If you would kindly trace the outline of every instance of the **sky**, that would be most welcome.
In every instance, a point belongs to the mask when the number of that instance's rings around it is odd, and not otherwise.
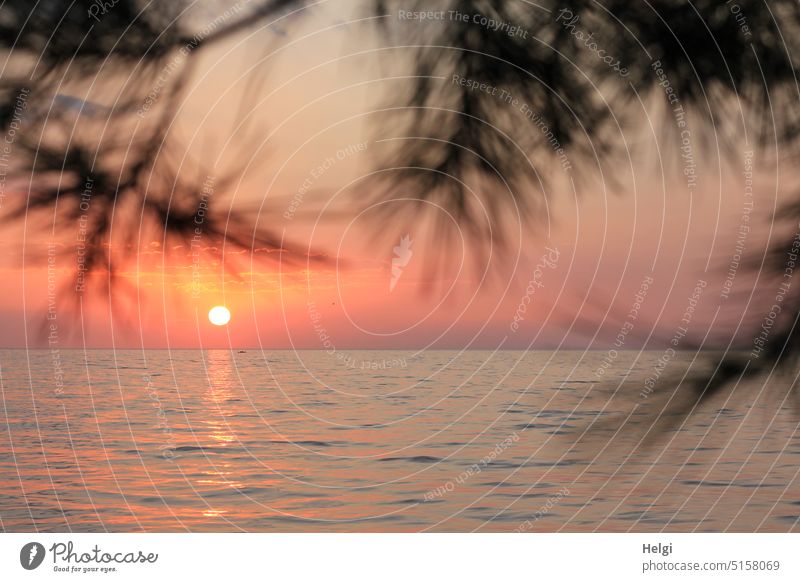
[[[381,109],[389,96],[405,91],[409,82],[386,71],[384,53],[365,53],[365,47],[378,45],[360,26],[330,12],[300,27],[285,27],[229,43],[204,57],[176,126],[186,145],[186,170],[208,174],[247,155],[247,169],[231,191],[213,193],[215,205],[258,213],[281,236],[328,258],[326,262],[292,264],[230,249],[191,248],[143,238],[120,265],[121,284],[111,292],[76,294],[71,285],[80,228],[53,238],[49,226],[33,221],[4,226],[0,241],[6,250],[0,261],[3,295],[0,305],[0,347],[233,348],[295,349],[446,349],[609,348],[626,328],[624,348],[666,345],[691,306],[691,335],[704,336],[714,325],[741,319],[744,302],[722,291],[734,257],[745,200],[746,143],[735,143],[733,160],[720,164],[715,149],[697,147],[698,182],[690,189],[675,157],[664,153],[669,136],[653,100],[639,123],[620,134],[627,156],[603,163],[601,174],[589,168],[583,175],[559,173],[547,188],[545,212],[540,216],[513,216],[496,226],[509,236],[507,251],[474,242],[458,224],[450,222],[454,244],[444,245],[432,217],[446,217],[442,208],[429,207],[401,220],[400,208],[365,205],[365,182],[396,134]],[[757,251],[770,234],[771,215],[781,194],[777,170],[756,150],[757,198],[746,246]],[[236,106],[248,81],[247,69],[264,57],[270,68],[257,103],[241,125]],[[226,327],[212,326],[206,315],[214,305],[227,305],[233,316]],[[736,268],[734,295],[748,294],[753,284],[747,271]],[[258,145],[244,152],[236,146],[253,138]],[[99,89],[89,102],[103,104],[104,94]],[[26,194],[18,187],[4,203]],[[533,159],[534,166],[547,167],[549,160]],[[51,243],[58,254],[47,263]],[[274,54],[263,49],[266,34]],[[78,115],[75,124],[91,123]]]

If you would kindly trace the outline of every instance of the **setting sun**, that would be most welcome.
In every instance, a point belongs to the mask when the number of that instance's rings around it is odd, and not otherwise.
[[[226,307],[222,306],[215,306],[209,311],[208,315],[209,321],[213,324],[217,326],[221,326],[225,325],[230,321],[231,317],[231,313]]]

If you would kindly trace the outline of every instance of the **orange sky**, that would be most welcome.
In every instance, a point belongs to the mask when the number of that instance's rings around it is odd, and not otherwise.
[[[695,323],[698,334],[720,306],[737,311],[719,296],[741,218],[743,183],[741,159],[719,167],[713,151],[697,153],[703,170],[694,193],[687,192],[679,167],[661,167],[665,154],[652,118],[620,135],[621,144],[630,157],[603,163],[606,180],[595,174],[577,184],[578,197],[567,178],[556,179],[548,193],[550,214],[541,222],[513,220],[503,228],[512,234],[510,259],[505,265],[493,259],[489,278],[482,281],[474,246],[443,248],[424,221],[405,223],[379,220],[373,209],[358,213],[358,180],[371,170],[390,133],[381,133],[381,115],[371,111],[404,86],[381,68],[382,55],[358,55],[370,41],[362,36],[358,47],[350,41],[355,24],[315,34],[314,42],[290,43],[305,31],[292,31],[289,44],[270,60],[270,73],[262,97],[243,126],[234,125],[238,91],[247,82],[246,69],[265,54],[256,37],[224,47],[206,57],[181,115],[179,128],[189,155],[211,147],[216,166],[242,154],[234,145],[255,131],[262,138],[239,185],[222,198],[224,206],[260,205],[279,221],[269,226],[290,239],[323,251],[333,260],[331,265],[290,266],[261,261],[250,264],[248,255],[237,255],[230,272],[224,272],[216,258],[204,252],[193,262],[189,249],[173,249],[167,261],[159,244],[145,244],[121,270],[136,292],[127,298],[123,288],[114,291],[121,310],[112,313],[105,298],[84,297],[82,317],[69,308],[70,293],[59,292],[57,321],[60,346],[125,347],[207,347],[324,348],[319,329],[338,348],[503,347],[604,345],[619,331],[620,317],[606,321],[599,338],[592,344],[593,329],[569,329],[574,320],[603,321],[610,306],[626,314],[643,279],[651,275],[655,282],[647,298],[638,332],[645,336],[656,320],[668,336],[699,278],[710,282]],[[0,303],[1,347],[47,346],[40,329],[47,324],[48,267],[32,255],[46,253],[47,230],[31,223],[5,229],[1,241],[7,250],[0,265],[4,294]],[[776,198],[774,168],[762,166],[756,214],[765,226],[749,235],[748,248],[760,248]],[[544,269],[517,330],[510,328],[546,246],[559,252],[558,264]],[[391,292],[393,248],[406,234],[413,240],[413,254]],[[233,315],[230,326],[215,329],[205,315],[217,303],[229,306]],[[75,261],[65,255],[53,267],[60,285],[67,282]],[[743,272],[737,282],[739,292],[749,289]],[[75,240],[68,236],[58,242],[69,248]],[[312,319],[308,302],[313,302],[318,318]],[[426,269],[439,261],[448,269]],[[331,26],[343,20],[328,14]],[[192,276],[200,292],[192,294]],[[309,50],[323,43],[327,51]]]
[[[619,330],[620,314],[627,313],[643,280],[651,275],[655,283],[648,292],[637,332],[647,334],[659,318],[667,335],[699,278],[708,281],[695,329],[700,334],[718,306],[727,303],[720,296],[723,278],[720,271],[733,249],[732,226],[738,214],[725,210],[721,222],[728,225],[716,236],[707,226],[716,219],[717,201],[710,195],[698,195],[687,205],[688,194],[671,193],[665,206],[653,202],[655,192],[617,194],[605,201],[587,196],[579,202],[562,200],[554,211],[558,218],[548,241],[533,233],[525,235],[505,265],[496,260],[483,283],[473,267],[474,249],[444,248],[421,227],[384,223],[385,238],[375,240],[368,214],[364,224],[333,220],[311,235],[307,226],[294,230],[293,239],[307,241],[331,256],[330,264],[287,265],[257,260],[251,264],[249,254],[233,254],[230,271],[224,272],[216,255],[204,252],[194,261],[187,249],[173,249],[167,260],[157,244],[150,245],[120,270],[124,283],[113,293],[119,309],[112,311],[103,295],[85,294],[82,319],[70,306],[73,257],[61,256],[51,267],[29,258],[24,266],[19,255],[7,255],[0,271],[5,291],[0,317],[3,347],[44,346],[40,327],[48,322],[48,272],[58,278],[56,313],[59,346],[126,347],[246,347],[324,349],[360,348],[489,347],[526,348],[533,340],[536,347],[586,346],[609,307],[614,305],[595,345],[602,345]],[[393,248],[406,233],[412,240],[412,256],[391,291]],[[219,303],[229,307],[234,317],[226,328],[213,327],[206,318],[208,310]],[[35,250],[45,255],[46,239],[34,233],[28,236],[28,256]],[[526,309],[515,330],[510,327],[527,292]],[[447,270],[431,270],[429,261],[444,257]],[[575,320],[592,322],[591,329],[568,330]],[[557,250],[557,261],[550,265],[541,261]],[[711,254],[714,271],[703,273]],[[531,279],[536,281],[534,293],[527,293]],[[629,348],[641,343],[631,336]],[[743,291],[743,272],[737,289]]]

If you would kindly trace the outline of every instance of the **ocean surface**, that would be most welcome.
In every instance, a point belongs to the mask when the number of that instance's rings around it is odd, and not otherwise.
[[[309,351],[98,351],[0,350],[0,528],[5,531],[639,531],[790,531],[800,529],[800,443],[796,399],[788,376],[735,384],[696,408],[696,384],[710,371],[707,358],[680,352],[663,365],[663,352],[589,352]]]

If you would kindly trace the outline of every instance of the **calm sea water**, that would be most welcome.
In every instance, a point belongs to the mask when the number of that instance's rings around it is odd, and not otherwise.
[[[40,351],[0,351],[0,525],[4,531],[605,531],[796,531],[800,517],[800,443],[795,400],[786,377],[739,385],[687,416],[692,387],[679,379],[704,372],[691,354],[679,354],[659,374],[653,394],[642,391],[662,352],[622,353],[611,362],[606,352],[355,352],[107,351]]]

